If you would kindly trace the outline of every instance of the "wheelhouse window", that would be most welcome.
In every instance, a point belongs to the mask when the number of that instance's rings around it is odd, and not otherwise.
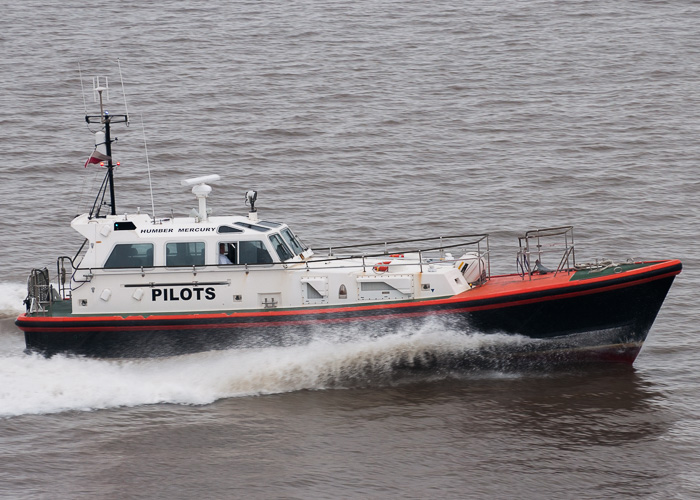
[[[243,232],[243,230],[238,228],[235,228],[230,226],[222,225],[224,226],[219,226],[217,230],[218,233],[239,233]]]
[[[250,229],[261,232],[265,232],[270,231],[270,228],[265,227],[258,225],[251,224],[242,222],[235,222],[234,225]]]
[[[239,257],[238,262],[240,264],[271,264],[273,260],[265,246],[263,241],[240,241],[238,244]]]
[[[289,249],[278,234],[273,234],[269,236],[273,248],[279,257],[280,261],[285,261],[291,259],[294,255]]]
[[[283,224],[277,222],[265,221],[259,221],[258,224],[262,226],[267,226],[265,227],[274,228],[279,227]]]
[[[281,231],[282,236],[289,247],[290,247],[296,256],[300,254],[307,249],[298,239],[290,229],[286,228]]]
[[[220,242],[218,247],[219,249],[219,253],[217,261],[218,265],[226,265],[235,264],[238,262],[237,251],[237,242]]]
[[[175,243],[166,243],[166,266],[176,267],[179,266],[203,266],[205,263],[205,246],[204,242],[179,242]]]
[[[141,243],[137,244],[116,244],[103,268],[113,269],[114,268],[130,268],[153,267],[153,244]]]

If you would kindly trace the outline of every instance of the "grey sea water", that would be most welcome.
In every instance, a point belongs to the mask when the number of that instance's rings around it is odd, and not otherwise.
[[[0,30],[0,498],[696,498],[700,496],[700,415],[698,299],[698,160],[700,156],[700,4],[690,1],[445,1],[137,2],[129,0],[101,3],[3,0]],[[342,345],[320,336],[307,346],[210,353],[137,363],[23,355],[23,338],[12,321],[22,310],[26,274],[31,267],[54,266],[56,255],[73,255],[81,242],[69,219],[87,209],[103,175],[98,167],[82,168],[94,141],[84,122],[83,94],[92,113],[91,77],[109,76],[112,112],[123,112],[124,92],[133,123],[117,133],[117,211],[151,210],[145,147],[147,143],[156,215],[184,214],[196,205],[190,192],[178,184],[185,176],[220,174],[209,202],[217,213],[245,213],[243,191],[259,190],[258,210],[269,220],[285,220],[311,246],[460,233],[490,232],[493,273],[515,272],[516,237],[531,228],[575,224],[578,261],[679,258],[685,263],[634,367],[600,367],[552,372],[481,371],[405,373],[394,370],[395,361],[434,352],[458,351],[507,340],[457,332],[439,324],[378,339],[363,337]]]

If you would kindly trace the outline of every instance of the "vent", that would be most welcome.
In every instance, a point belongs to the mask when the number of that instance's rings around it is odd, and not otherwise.
[[[358,287],[358,299],[362,301],[374,301],[393,300],[408,299],[413,298],[413,275],[392,275],[390,276],[362,276],[357,279]]]
[[[312,277],[302,277],[301,282],[302,302],[305,304],[323,304],[328,303],[329,290],[328,277],[318,276]]]
[[[323,295],[316,290],[310,283],[306,283],[306,289],[307,299],[310,300],[322,299]]]
[[[361,282],[360,287],[361,291],[378,291],[395,290],[397,289],[385,282]]]

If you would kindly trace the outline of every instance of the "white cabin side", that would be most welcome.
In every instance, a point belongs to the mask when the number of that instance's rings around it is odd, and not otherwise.
[[[154,221],[145,213],[89,219],[85,214],[74,219],[70,225],[88,240],[87,250],[71,280],[73,314],[123,314],[144,315],[155,313],[230,312],[248,310],[362,304],[390,301],[447,297],[466,291],[471,287],[461,271],[450,263],[421,264],[418,256],[397,256],[386,263],[388,258],[314,259],[312,251],[300,242],[286,224],[256,220],[244,217],[211,217],[203,221],[188,217]],[[230,263],[220,264],[221,250]]]

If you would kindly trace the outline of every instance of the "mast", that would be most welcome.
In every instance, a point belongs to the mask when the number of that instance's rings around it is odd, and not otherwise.
[[[94,91],[96,96],[99,96],[100,110],[100,115],[86,115],[85,119],[88,124],[94,123],[98,123],[103,126],[104,134],[104,142],[100,143],[97,139],[95,146],[98,148],[103,145],[107,164],[107,172],[90,214],[91,216],[99,217],[100,208],[104,204],[103,200],[109,190],[109,203],[111,215],[116,215],[116,208],[114,184],[114,169],[115,165],[112,159],[112,152],[111,143],[117,140],[111,138],[111,123],[125,123],[128,125],[128,114],[111,114],[104,109],[103,97],[108,97],[108,91],[107,80],[105,77],[105,87],[100,86],[99,77],[95,79]],[[97,132],[96,137],[100,137],[101,133]]]

